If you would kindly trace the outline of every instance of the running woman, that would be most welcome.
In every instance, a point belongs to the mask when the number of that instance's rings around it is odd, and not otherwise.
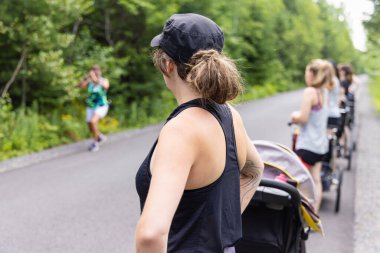
[[[162,33],[151,40],[151,46],[157,48],[153,61],[162,74],[167,87],[176,98],[178,106],[169,117],[152,148],[136,174],[136,187],[140,198],[141,214],[136,231],[136,248],[138,253],[207,252],[234,252],[234,245],[242,236],[241,213],[249,203],[259,183],[263,169],[263,164],[246,131],[239,113],[227,103],[238,95],[242,89],[240,74],[232,60],[223,54],[224,36],[220,27],[211,20],[203,16],[195,14],[175,14],[167,21]]]
[[[315,184],[317,195],[315,206],[316,213],[318,212],[322,198],[321,167],[321,162],[328,149],[327,125],[328,119],[328,90],[325,88],[333,82],[332,67],[330,63],[324,60],[318,59],[310,62],[307,66],[305,72],[305,80],[307,87],[304,91],[300,110],[292,113],[291,118],[292,123],[298,124],[302,125],[299,134],[296,145],[296,152],[303,162],[310,170]]]
[[[101,72],[100,66],[94,65],[86,76],[80,81],[78,85],[83,88],[86,87],[88,92],[88,97],[86,103],[87,106],[86,111],[86,118],[90,132],[92,133],[93,141],[89,147],[89,151],[94,152],[98,151],[101,144],[106,141],[107,137],[100,132],[98,128],[98,124],[101,119],[105,117],[108,111],[109,107],[109,103],[107,99],[107,92],[110,85],[108,79],[102,77]]]

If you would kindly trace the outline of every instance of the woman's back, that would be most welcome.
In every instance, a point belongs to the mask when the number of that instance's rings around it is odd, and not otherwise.
[[[173,93],[179,106],[171,115],[160,133],[159,138],[139,170],[135,180],[141,203],[142,213],[136,229],[136,248],[138,252],[223,252],[233,246],[241,236],[241,214],[257,188],[263,169],[263,165],[257,153],[239,120],[235,121],[236,113],[231,114],[231,110],[226,103],[237,97],[242,90],[241,76],[233,61],[223,54],[224,35],[220,27],[211,20],[203,16],[189,13],[172,15],[166,23],[162,32],[152,39],[151,46],[158,47],[153,57],[154,64],[163,74],[166,86]],[[234,122],[238,126],[235,139]]]
[[[328,94],[327,89],[323,88],[320,89],[310,88],[315,90],[316,94],[319,98],[317,104],[313,105],[310,111],[309,118],[307,122],[301,126],[301,130],[296,145],[296,149],[303,149],[311,151],[318,154],[325,154],[328,149],[328,142],[326,132],[327,127],[328,111]],[[317,94],[323,92],[323,98],[322,94]]]
[[[329,117],[338,118],[340,117],[339,104],[340,86],[340,82],[338,78],[336,77],[334,77],[334,87],[330,90],[329,91],[329,98],[328,96],[329,104],[329,108],[328,115]]]
[[[198,154],[196,162],[190,172],[183,196],[175,213],[169,233],[168,252],[175,252],[181,250],[185,252],[222,252],[225,247],[234,245],[241,236],[240,199],[240,190],[239,179],[240,171],[236,147],[232,115],[230,109],[227,105],[221,105],[214,103],[208,103],[204,110],[200,100],[195,100],[181,105],[170,115],[167,125],[172,121],[194,122],[188,126],[188,131],[196,131],[199,138]],[[154,156],[155,144],[141,167],[136,178],[136,185],[145,187],[138,187],[138,192],[141,200],[141,207],[143,208],[146,197],[150,179],[149,170],[152,156]],[[245,141],[239,137],[239,144]],[[246,153],[241,149],[241,157]],[[239,136],[243,136],[239,131]]]

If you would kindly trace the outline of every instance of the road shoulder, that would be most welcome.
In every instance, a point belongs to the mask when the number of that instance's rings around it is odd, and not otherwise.
[[[355,204],[355,223],[354,227],[355,249],[355,253],[371,253],[380,252],[380,242],[379,238],[380,232],[380,189],[379,185],[380,181],[380,118],[376,113],[369,94],[368,85],[363,85],[357,110],[359,114],[359,127],[357,151],[356,183]]]
[[[88,147],[91,142],[91,139],[87,139],[79,142],[60,146],[49,149],[42,151],[21,156],[0,162],[0,173],[2,173],[16,169],[21,168],[60,157],[66,156],[74,153],[86,151]],[[157,124],[138,129],[129,130],[113,134],[108,136],[107,142],[112,142],[117,141],[134,136],[144,134],[148,132],[156,130],[162,126],[162,124]]]

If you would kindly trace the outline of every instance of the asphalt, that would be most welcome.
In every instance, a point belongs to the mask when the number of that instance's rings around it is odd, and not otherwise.
[[[71,146],[59,147],[65,151],[47,150],[42,158],[33,153],[34,158],[23,157],[0,163],[0,200],[0,253],[30,253],[123,252],[134,252],[134,229],[139,216],[139,204],[134,182],[135,173],[158,134],[161,125],[157,125],[140,130],[129,131],[112,136],[99,152],[93,154],[86,151],[87,142],[82,142]],[[323,237],[313,233],[307,243],[308,252],[331,252],[338,253],[363,252],[379,252],[377,251],[364,251],[364,238],[374,246],[377,233],[368,232],[378,232],[376,224],[380,219],[375,208],[378,204],[378,189],[375,178],[371,179],[371,185],[367,182],[372,173],[380,172],[375,166],[379,164],[378,155],[369,152],[369,147],[374,147],[379,139],[371,138],[372,132],[380,126],[377,119],[368,130],[364,123],[370,117],[360,117],[358,151],[354,158],[353,170],[344,173],[342,208],[340,214],[335,214],[332,207],[335,200],[335,192],[325,193],[321,211],[321,215],[327,236]],[[253,140],[262,139],[271,140],[290,145],[291,131],[287,124],[291,112],[299,107],[302,91],[295,91],[236,106],[242,116],[249,134]],[[359,99],[359,108],[368,98],[368,94],[363,92],[364,99]],[[364,108],[359,110],[361,115],[368,110]],[[367,225],[369,213],[373,219]],[[360,164],[365,161],[371,164]],[[354,226],[359,233],[355,231],[354,241]]]

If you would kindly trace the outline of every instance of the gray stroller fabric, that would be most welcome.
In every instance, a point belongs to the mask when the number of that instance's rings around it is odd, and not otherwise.
[[[274,179],[280,174],[278,169],[283,170],[288,173],[287,178],[295,179],[298,183],[298,189],[302,195],[306,197],[311,204],[314,204],[316,197],[315,189],[313,180],[311,175],[307,168],[303,164],[296,154],[290,149],[283,145],[274,142],[261,140],[257,140],[252,142],[255,146],[261,158],[265,164],[265,168],[264,172],[263,177],[269,179]]]

